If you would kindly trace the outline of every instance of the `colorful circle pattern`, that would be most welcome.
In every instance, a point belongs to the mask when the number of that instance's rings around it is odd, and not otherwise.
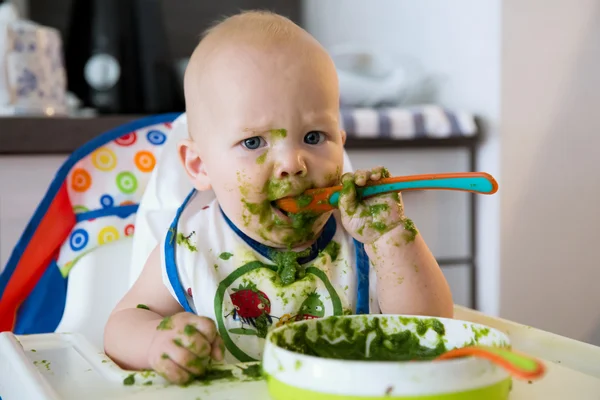
[[[152,172],[156,164],[156,160],[154,156],[151,152],[147,151],[141,151],[136,153],[134,157],[134,162],[136,166],[140,171],[145,173]]]
[[[116,178],[116,182],[117,186],[122,193],[127,194],[133,194],[137,190],[138,184],[137,180],[134,174],[130,172],[126,171],[118,174]]]
[[[119,239],[119,233],[116,227],[112,226],[108,226],[104,228],[98,233],[98,241],[99,245],[101,245],[109,243]]]
[[[101,171],[107,172],[112,170],[116,167],[117,163],[117,158],[115,153],[111,150],[105,147],[102,147],[92,153],[91,157],[92,163],[94,167]]]
[[[100,203],[103,208],[109,208],[114,206],[114,201],[113,197],[107,194],[100,196]]]
[[[125,147],[133,145],[137,140],[137,136],[135,132],[131,132],[115,140],[115,143],[121,146]]]
[[[158,130],[150,130],[147,134],[147,139],[151,144],[156,145],[161,145],[165,143],[166,139],[166,135],[162,132]]]
[[[70,237],[69,242],[70,246],[73,251],[79,251],[85,248],[88,243],[89,239],[89,234],[83,229],[78,229],[73,231]]]
[[[133,224],[129,224],[124,228],[124,232],[126,236],[133,236],[135,230],[135,226]]]
[[[92,180],[91,176],[88,171],[82,168],[76,168],[73,172],[71,179],[71,186],[74,191],[79,192],[85,192],[90,188],[92,184]]]

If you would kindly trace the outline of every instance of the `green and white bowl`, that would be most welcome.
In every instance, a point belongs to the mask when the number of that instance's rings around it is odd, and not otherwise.
[[[395,399],[471,399],[506,400],[512,383],[509,375],[501,368],[484,359],[468,358],[431,362],[435,355],[443,351],[475,344],[510,347],[509,338],[500,331],[481,325],[459,320],[395,315],[358,315],[308,320],[285,325],[270,332],[267,338],[263,360],[263,370],[267,377],[269,392],[274,400]],[[409,361],[409,352],[418,349],[427,356],[427,360]],[[376,361],[368,357],[375,357],[388,361]]]

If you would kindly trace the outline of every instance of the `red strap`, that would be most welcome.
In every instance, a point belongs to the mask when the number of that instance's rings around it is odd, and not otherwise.
[[[6,287],[3,295],[0,299],[0,331],[13,331],[16,320],[16,314],[20,306],[27,298],[52,261],[57,257],[60,248],[70,233],[76,222],[76,218],[71,205],[65,183],[58,192],[31,238],[20,259]]]

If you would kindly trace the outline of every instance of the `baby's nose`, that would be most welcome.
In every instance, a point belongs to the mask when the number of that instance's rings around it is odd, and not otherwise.
[[[299,154],[293,156],[287,157],[279,162],[276,168],[276,175],[279,179],[294,176],[298,176],[303,177],[307,175],[307,168],[305,162]]]

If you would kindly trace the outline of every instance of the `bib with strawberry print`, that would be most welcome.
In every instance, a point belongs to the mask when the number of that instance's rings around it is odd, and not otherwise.
[[[269,330],[294,321],[346,314],[378,312],[374,283],[375,279],[369,279],[369,261],[361,244],[355,241],[345,231],[336,214],[330,217],[321,234],[310,250],[310,255],[297,259],[302,269],[301,275],[292,283],[284,285],[278,276],[278,267],[270,256],[274,250],[247,237],[225,216],[216,200],[207,205],[197,199],[196,193],[192,192],[180,210],[162,244],[162,267],[164,283],[186,311],[214,319],[226,348],[225,361],[231,363],[261,360],[265,337]]]

